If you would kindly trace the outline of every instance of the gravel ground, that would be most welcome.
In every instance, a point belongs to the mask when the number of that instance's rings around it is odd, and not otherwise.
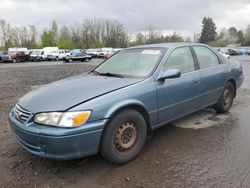
[[[249,158],[250,154],[250,122],[248,118],[250,110],[250,57],[231,57],[241,60],[246,78],[244,83],[238,94],[233,107],[229,113],[220,115],[216,114],[213,110],[206,109],[196,113],[155,131],[151,142],[147,144],[142,154],[135,160],[122,166],[116,166],[109,163],[104,160],[98,155],[86,158],[68,161],[56,161],[35,157],[23,150],[16,142],[14,136],[7,123],[7,114],[21,96],[37,86],[67,77],[80,74],[89,70],[100,63],[100,61],[94,60],[87,63],[80,63],[64,64],[60,62],[27,63],[11,64],[0,64],[0,138],[1,142],[0,147],[0,187],[73,187],[193,187],[249,187],[250,179],[250,162]]]

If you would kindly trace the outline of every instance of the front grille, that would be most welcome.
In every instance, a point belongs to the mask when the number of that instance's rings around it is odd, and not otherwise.
[[[29,118],[31,116],[31,112],[28,111],[22,108],[20,105],[16,104],[14,108],[14,115],[17,120],[22,123],[26,122]]]

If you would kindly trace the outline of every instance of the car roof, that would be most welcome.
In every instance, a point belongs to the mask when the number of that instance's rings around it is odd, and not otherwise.
[[[128,48],[128,49],[139,48],[172,48],[184,46],[189,46],[198,45],[207,46],[207,45],[200,43],[184,43],[181,42],[177,43],[164,43],[150,44],[138,46],[136,46]]]

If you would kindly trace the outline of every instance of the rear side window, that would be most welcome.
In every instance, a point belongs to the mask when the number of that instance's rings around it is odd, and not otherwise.
[[[182,47],[174,50],[173,51],[168,58],[164,68],[167,69],[178,69],[182,72],[180,73],[185,73],[190,72],[195,70],[194,62],[193,57],[191,51],[189,47]]]
[[[199,46],[194,46],[193,48],[196,54],[201,69],[213,66],[220,64],[219,61],[218,57],[209,49],[207,47]]]

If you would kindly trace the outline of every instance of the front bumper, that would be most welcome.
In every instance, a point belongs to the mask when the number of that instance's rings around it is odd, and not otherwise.
[[[65,160],[83,157],[93,155],[98,153],[100,140],[102,132],[107,120],[97,121],[99,122],[90,123],[80,127],[71,129],[46,126],[39,125],[33,122],[23,124],[16,120],[12,113],[10,113],[8,119],[9,119],[9,123],[16,136],[18,142],[24,149],[33,154],[42,157],[61,160]]]
[[[30,56],[29,60],[30,58],[30,61],[41,61],[41,57],[37,56]]]

